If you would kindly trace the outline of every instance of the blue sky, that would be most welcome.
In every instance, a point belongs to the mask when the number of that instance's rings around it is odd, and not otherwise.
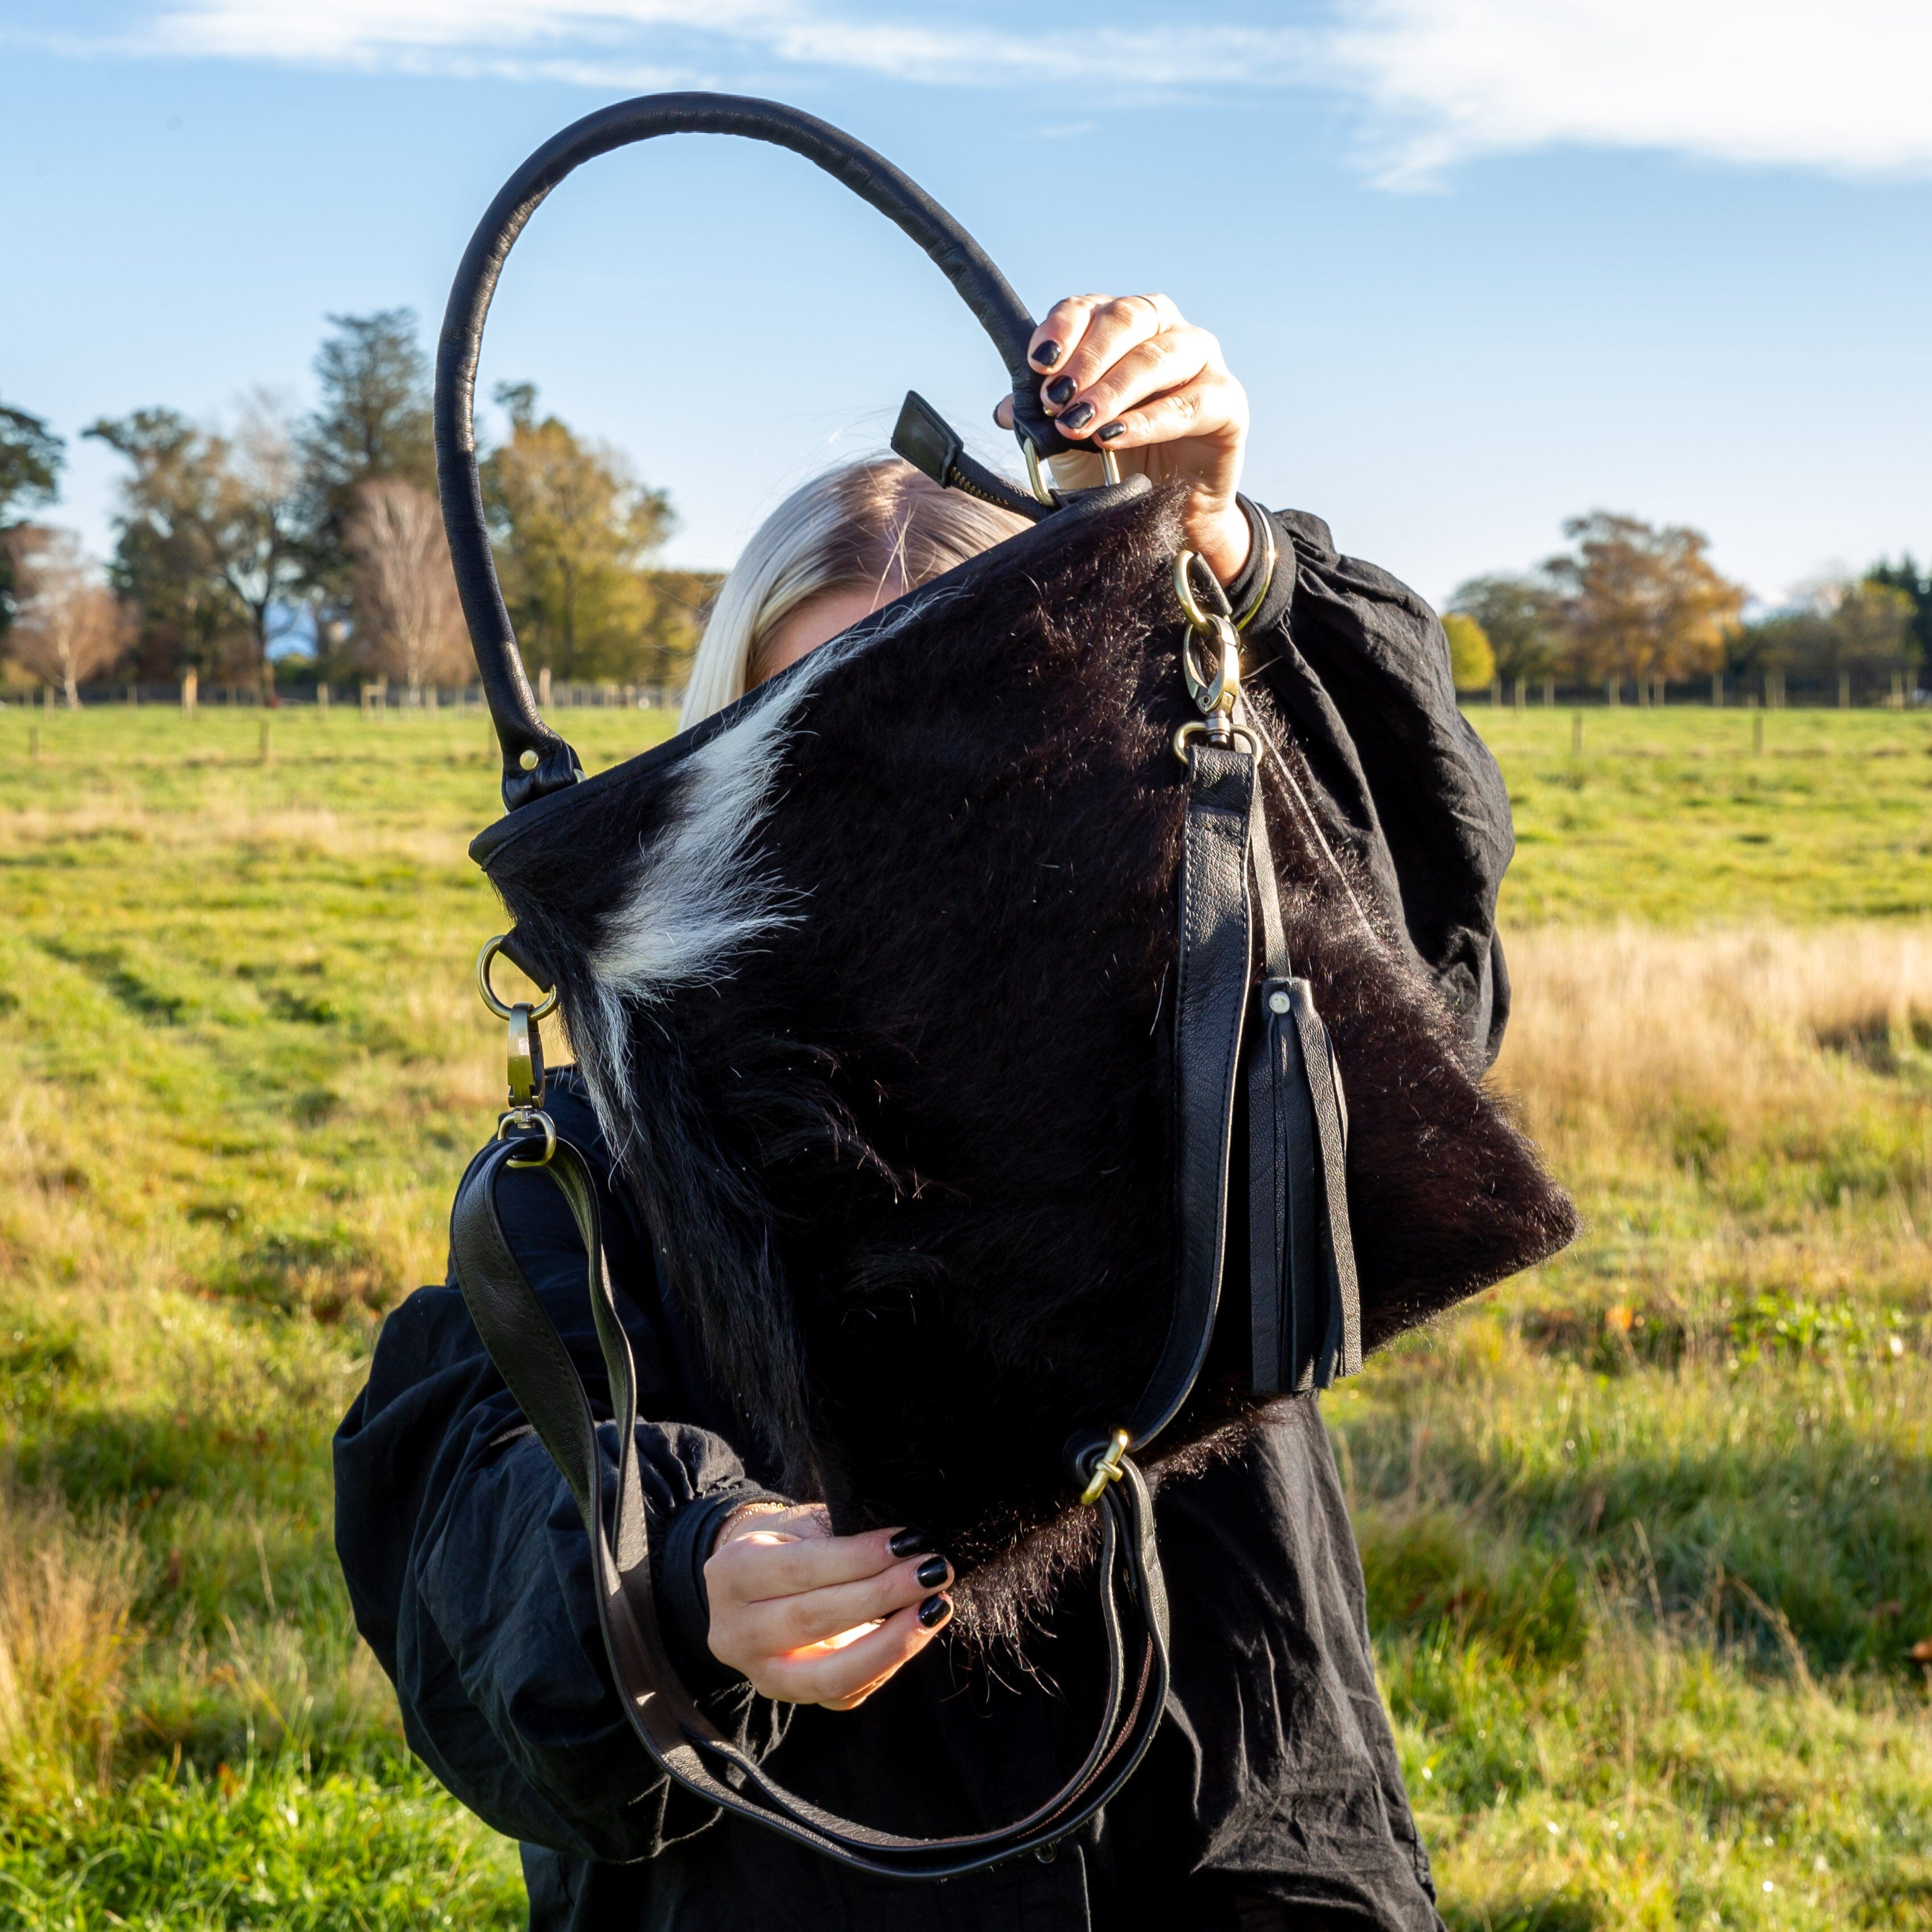
[[[604,101],[658,86],[706,86],[790,99],[849,128],[898,161],[968,224],[1036,310],[1062,292],[1162,289],[1220,335],[1255,400],[1251,493],[1328,516],[1340,542],[1440,598],[1465,574],[1529,564],[1558,545],[1562,518],[1600,505],[1706,529],[1720,563],[1768,600],[1829,565],[1932,546],[1932,8],[1881,0],[1324,0],[1318,4],[924,7],[858,0],[0,0],[0,398],[45,414],[70,438],[93,416],[160,402],[213,417],[259,382],[304,401],[326,314],[408,304],[432,333],[468,231],[508,171],[554,129]],[[882,444],[904,388],[917,386],[1011,464],[986,418],[1002,375],[966,313],[908,242],[802,162],[737,142],[687,137],[594,164],[551,199],[518,247],[490,324],[484,380],[534,380],[549,407],[620,447],[679,506],[678,562],[722,564],[782,491],[826,461]],[[79,444],[61,517],[105,543],[116,461]]]

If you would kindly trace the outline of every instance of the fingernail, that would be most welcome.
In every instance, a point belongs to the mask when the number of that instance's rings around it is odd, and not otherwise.
[[[930,1630],[940,1628],[952,1615],[952,1605],[944,1595],[935,1594],[927,1598],[920,1606],[917,1616],[922,1626]]]
[[[1030,359],[1042,369],[1051,369],[1059,362],[1062,352],[1061,345],[1056,340],[1050,339],[1041,342],[1031,352]]]
[[[922,1588],[934,1589],[944,1584],[949,1578],[951,1567],[944,1556],[934,1556],[920,1566],[915,1574],[915,1580]]]
[[[1116,420],[1105,425],[1094,433],[1096,440],[1103,442],[1111,442],[1125,433],[1126,426],[1124,422]]]
[[[896,1558],[903,1558],[923,1553],[932,1546],[928,1534],[920,1528],[908,1526],[896,1532],[889,1540],[889,1552]]]
[[[1092,403],[1083,401],[1057,419],[1055,426],[1063,430],[1082,431],[1097,412]]]
[[[1056,407],[1065,405],[1076,393],[1077,386],[1071,376],[1063,376],[1046,386],[1045,392],[1046,400]]]

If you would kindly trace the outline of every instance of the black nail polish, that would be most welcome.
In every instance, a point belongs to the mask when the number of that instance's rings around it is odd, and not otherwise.
[[[895,1558],[903,1558],[923,1553],[932,1548],[931,1538],[927,1532],[919,1528],[909,1526],[896,1532],[889,1540],[888,1550]]]
[[[1080,431],[1093,419],[1097,411],[1090,402],[1082,401],[1057,419],[1055,426],[1063,430]]]
[[[1042,369],[1051,369],[1058,364],[1062,352],[1061,345],[1056,340],[1049,339],[1042,342],[1031,352],[1031,360]]]
[[[935,1589],[948,1581],[951,1566],[943,1556],[934,1556],[920,1566],[915,1574],[915,1580],[923,1589]]]
[[[1117,420],[1104,425],[1094,433],[1096,440],[1102,442],[1111,442],[1125,433],[1126,426],[1124,422]]]
[[[1077,386],[1070,376],[1063,376],[1046,386],[1045,394],[1047,400],[1056,407],[1064,406],[1076,392]]]
[[[935,1594],[927,1598],[920,1606],[917,1617],[922,1626],[928,1630],[936,1630],[950,1618],[952,1606],[944,1596]]]

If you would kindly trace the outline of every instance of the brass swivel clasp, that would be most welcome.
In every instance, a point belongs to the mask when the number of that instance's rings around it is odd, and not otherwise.
[[[1184,548],[1176,556],[1173,574],[1174,592],[1186,622],[1181,635],[1180,656],[1185,687],[1202,718],[1184,723],[1174,734],[1174,747],[1177,757],[1186,764],[1188,744],[1197,737],[1220,748],[1234,743],[1238,729],[1233,722],[1241,693],[1239,632],[1231,614],[1204,609],[1196,592],[1190,574],[1198,553]]]
[[[486,1008],[508,1023],[508,1107],[499,1120],[496,1138],[544,1136],[544,1152],[535,1160],[511,1160],[507,1165],[518,1168],[543,1166],[554,1157],[558,1139],[554,1124],[542,1107],[546,1079],[539,1022],[557,1006],[559,994],[554,988],[538,1003],[505,1003],[494,991],[490,979],[490,964],[508,937],[505,934],[492,938],[480,951],[476,965],[477,986]]]

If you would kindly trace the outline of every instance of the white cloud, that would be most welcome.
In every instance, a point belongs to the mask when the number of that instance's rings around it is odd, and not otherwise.
[[[862,16],[842,10],[843,0],[163,0],[123,52],[563,80],[601,89],[729,84],[734,72],[796,68],[868,74],[915,85],[1136,96],[1314,90],[1340,93],[1361,104],[1364,152],[1390,184],[1424,182],[1468,158],[1572,145],[1666,151],[1742,164],[1787,164],[1856,174],[1919,173],[1932,168],[1932,115],[1924,106],[1923,76],[1932,68],[1932,4],[1918,0],[1337,0],[1299,24],[1250,28],[1216,22],[1206,1],[1186,26],[1139,28],[1094,25],[1038,34],[934,18],[926,9]]]
[[[291,8],[282,0],[190,0],[163,8],[145,38],[155,52],[358,65],[487,58],[498,70],[553,73],[560,59],[584,77],[627,80],[639,55],[668,38],[708,55],[711,64],[737,59],[867,73],[915,83],[989,88],[1073,82],[1140,91],[1284,82],[1308,73],[1318,38],[1305,28],[1244,29],[1213,25],[1136,31],[1102,27],[1078,33],[1040,35],[895,19],[846,17],[797,0],[309,0]]]
[[[1361,0],[1327,39],[1335,77],[1356,86],[1379,112],[1394,173],[1424,172],[1471,156],[1532,150],[1560,143],[1672,151],[1735,163],[1792,164],[1857,173],[1924,171],[1932,163],[1932,112],[1927,107],[1924,78],[1932,62],[1932,9],[1922,0]]]

